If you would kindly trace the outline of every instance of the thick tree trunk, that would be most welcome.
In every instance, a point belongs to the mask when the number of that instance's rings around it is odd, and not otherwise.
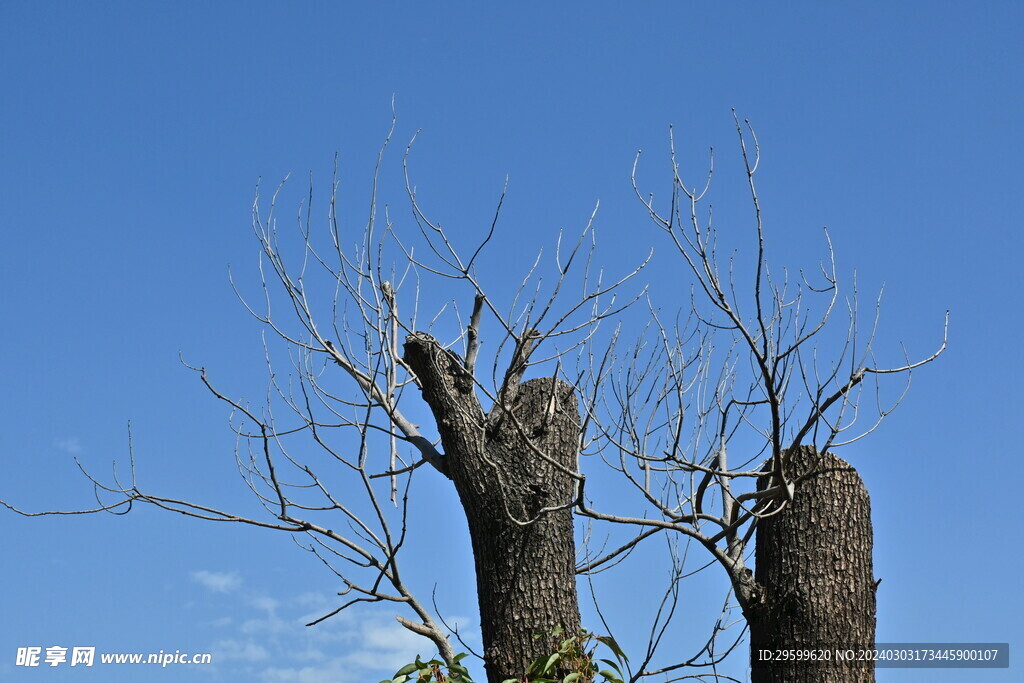
[[[461,359],[424,334],[413,334],[405,343],[405,360],[419,378],[424,398],[433,411],[441,436],[446,470],[456,487],[467,518],[473,547],[488,682],[495,683],[522,675],[533,660],[554,650],[552,637],[534,638],[559,626],[572,633],[580,629],[574,565],[575,551],[573,522],[569,506],[574,496],[574,479],[566,472],[575,471],[579,432],[577,400],[572,387],[560,381],[539,378],[511,388],[505,398],[511,412],[507,414],[498,406],[485,416]],[[562,506],[557,511],[541,512],[544,508]]]
[[[748,609],[751,643],[752,683],[867,683],[875,681],[873,666],[861,664],[835,664],[835,649],[863,650],[874,646],[876,604],[872,565],[873,539],[868,492],[859,476],[849,464],[828,452],[821,456],[811,447],[802,447],[791,452],[786,473],[816,472],[799,484],[792,504],[780,513],[759,521],[756,534],[755,578],[762,591],[760,603]],[[776,660],[780,653],[795,653],[830,650],[831,662],[765,663],[759,653],[768,650]]]

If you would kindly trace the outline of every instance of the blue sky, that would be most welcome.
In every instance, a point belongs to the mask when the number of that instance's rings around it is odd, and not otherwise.
[[[340,205],[352,221],[364,215],[376,151],[388,130],[394,95],[399,122],[380,190],[401,230],[413,228],[400,181],[401,148],[422,128],[411,163],[421,202],[466,245],[480,241],[508,176],[502,225],[487,265],[495,287],[514,286],[539,247],[584,224],[598,199],[599,257],[611,272],[625,272],[655,246],[651,289],[685,306],[690,283],[631,191],[629,175],[637,148],[645,150],[642,172],[650,185],[664,187],[669,123],[697,183],[710,145],[716,146],[715,203],[721,226],[751,229],[730,108],[752,120],[763,148],[759,190],[774,263],[811,268],[825,254],[820,228],[828,225],[846,284],[853,274],[867,302],[885,285],[878,350],[896,358],[901,340],[915,357],[932,353],[950,309],[950,348],[938,363],[917,374],[906,403],[871,437],[840,452],[860,470],[872,495],[880,641],[1020,642],[1020,516],[1013,502],[1023,482],[1018,450],[1021,314],[1019,181],[1024,13],[1018,3],[858,3],[845,9],[819,3],[720,7],[707,3],[363,3],[4,3],[0,9],[0,214],[5,238],[0,281],[5,392],[0,392],[0,453],[5,465],[0,497],[28,509],[84,508],[94,501],[71,457],[102,475],[127,458],[127,422],[131,420],[140,478],[149,489],[244,511],[255,508],[235,470],[226,412],[178,360],[204,366],[228,394],[258,398],[267,390],[260,328],[242,310],[227,281],[228,266],[242,286],[257,286],[257,248],[248,225],[254,187],[294,174],[281,199],[282,217],[299,207],[312,172],[321,219],[335,152],[341,163]],[[4,538],[0,675],[15,681],[29,678],[13,666],[17,646],[94,644],[108,652],[213,651],[219,662],[205,670],[146,670],[146,680],[367,681],[426,645],[401,632],[386,606],[305,630],[302,618],[331,609],[338,586],[332,575],[284,536],[141,509],[125,517],[27,519],[0,514]],[[440,558],[411,579],[473,636],[472,564],[454,494],[438,479],[435,496],[418,508],[411,554]],[[627,646],[647,617],[621,586],[650,584],[658,568],[635,563],[599,590]],[[697,579],[682,601],[697,622],[725,592],[718,575]],[[130,666],[90,671],[56,669],[34,675],[39,680],[140,680]],[[879,681],[963,681],[963,672],[881,671]],[[694,648],[701,626],[676,633],[681,652]],[[1014,668],[973,674],[972,680],[1010,681]]]

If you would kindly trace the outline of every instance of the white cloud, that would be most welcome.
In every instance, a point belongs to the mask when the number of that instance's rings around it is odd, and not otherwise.
[[[216,572],[204,570],[199,570],[191,573],[191,578],[211,592],[220,593],[224,593],[238,589],[242,583],[241,578],[237,572]]]
[[[357,637],[353,649],[344,656],[343,660],[346,664],[368,670],[391,673],[414,660],[417,655],[421,655],[424,660],[429,659],[437,650],[430,641],[413,633],[396,622],[373,618],[363,621],[357,628]]]
[[[77,455],[82,453],[83,451],[79,437],[66,437],[57,439],[54,442],[54,446],[58,449],[70,455]]]
[[[412,648],[421,648],[427,641],[397,623],[375,623],[369,622],[363,627],[362,640],[365,647],[378,650],[391,651],[406,651]]]
[[[306,592],[291,596],[272,598],[243,589],[242,580],[236,572],[204,571],[192,572],[192,578],[211,591],[227,593],[231,590],[232,618],[217,621],[222,639],[211,648],[217,662],[224,662],[223,673],[236,678],[271,683],[364,683],[381,680],[420,655],[426,660],[435,654],[435,648],[430,641],[407,630],[394,620],[394,613],[388,610],[355,609],[341,613],[314,627],[306,627],[306,623],[335,609],[338,604],[329,593]],[[459,624],[473,624],[473,619],[453,618]]]
[[[272,614],[264,617],[257,617],[244,620],[240,626],[241,632],[248,635],[259,634],[288,634],[297,632],[301,628],[301,624],[287,621],[275,615]]]
[[[322,650],[312,645],[308,645],[308,646],[295,653],[296,658],[302,661],[313,662],[326,662],[330,657]]]
[[[250,603],[255,607],[270,614],[275,614],[279,604],[278,601],[272,598],[261,596],[255,596],[250,598]]]
[[[229,661],[241,661],[252,662],[266,660],[269,656],[269,652],[263,647],[251,641],[243,641],[232,639],[225,639],[214,644],[212,653],[216,662]]]
[[[331,638],[335,642],[322,642],[319,648],[307,642],[307,647],[289,652],[296,666],[267,668],[263,673],[263,683],[365,683],[387,677],[419,655],[426,659],[435,651],[429,641],[382,617],[370,617],[344,624]],[[343,645],[338,644],[339,636],[348,642]],[[305,634],[309,636],[311,629],[306,629]]]
[[[354,672],[339,659],[334,660],[314,666],[307,666],[292,668],[271,668],[264,671],[262,680],[266,683],[351,683],[365,683],[365,679],[361,680],[359,676]]]

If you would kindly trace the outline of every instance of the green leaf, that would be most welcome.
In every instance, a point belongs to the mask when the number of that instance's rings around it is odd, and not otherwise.
[[[600,659],[599,661],[603,663],[607,664],[613,668],[617,672],[621,675],[621,670],[617,663],[611,660],[607,659]]]
[[[603,676],[608,683],[623,683],[621,679],[613,671],[605,669],[600,671],[598,675]]]
[[[416,662],[408,664],[404,666],[395,673],[395,679],[401,676],[410,674],[419,670],[422,668],[421,663],[418,656]]]
[[[574,683],[580,679],[581,674],[577,672],[574,672],[569,674],[563,678],[562,683]]]
[[[560,655],[556,653],[546,657],[540,657],[531,664],[529,668],[529,673],[538,676],[548,673],[553,665],[555,663],[560,659]],[[539,681],[534,682],[539,683]]]
[[[456,663],[460,662],[463,659],[469,656],[468,653],[459,653],[453,657],[453,662]]]
[[[553,653],[547,660],[541,672],[542,673],[547,673],[551,671],[556,663],[560,660],[561,656],[559,653]]]
[[[607,646],[615,655],[620,661],[628,661],[628,658],[614,639],[610,636],[595,636],[595,639]]]

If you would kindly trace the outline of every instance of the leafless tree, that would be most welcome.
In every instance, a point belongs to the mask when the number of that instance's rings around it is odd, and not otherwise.
[[[434,471],[430,487],[451,479],[466,512],[475,555],[488,681],[510,678],[551,644],[532,637],[555,626],[580,628],[576,579],[610,569],[654,535],[666,539],[672,571],[643,657],[634,661],[629,679],[695,677],[693,666],[714,667],[735,648],[740,637],[718,644],[737,606],[750,619],[763,591],[746,564],[756,523],[789,508],[821,458],[791,459],[805,445],[821,455],[870,434],[896,405],[878,405],[869,413],[864,388],[892,374],[904,378],[904,395],[913,371],[940,356],[946,341],[932,356],[891,367],[876,366],[872,352],[878,317],[866,335],[859,331],[856,297],[841,298],[830,239],[825,231],[826,261],[813,277],[771,274],[755,179],[760,153],[753,130],[736,124],[753,210],[755,253],[747,283],[733,257],[721,261],[711,210],[702,208],[713,176],[713,157],[702,190],[686,186],[672,139],[670,189],[662,202],[640,190],[634,163],[632,184],[648,215],[693,279],[688,313],[666,315],[639,280],[649,259],[610,277],[595,265],[594,214],[574,239],[560,234],[551,255],[539,254],[513,292],[492,292],[477,263],[497,232],[504,191],[481,242],[463,251],[422,207],[409,176],[409,144],[402,159],[412,225],[401,231],[377,199],[379,172],[395,126],[380,149],[365,225],[352,232],[338,216],[336,170],[326,231],[313,228],[313,188],[290,233],[278,230],[276,192],[267,203],[257,190],[252,212],[253,233],[261,249],[259,297],[239,296],[248,312],[272,334],[265,336],[270,391],[260,407],[232,398],[212,383],[205,368],[193,367],[205,387],[231,408],[239,474],[267,512],[256,518],[146,491],[137,481],[133,453],[129,481],[103,482],[89,474],[102,502],[90,510],[20,514],[125,513],[141,502],[204,520],[242,523],[288,533],[337,575],[343,586],[339,606],[314,624],[358,603],[387,602],[402,606],[399,622],[430,640],[447,662],[455,657],[448,631],[403,579],[409,496],[424,464]],[[706,645],[678,660],[655,664],[685,576],[679,540],[696,542],[726,571],[733,589]],[[573,514],[594,529],[603,524],[629,533],[613,550],[574,547]],[[596,467],[613,469],[635,494],[620,501],[592,497],[586,478]],[[818,342],[832,318],[844,312],[845,340],[827,357]],[[409,411],[420,394],[437,425],[421,429]],[[312,442],[320,453],[299,459],[295,444]],[[621,316],[629,308],[629,319],[647,320],[629,336]],[[279,349],[287,349],[290,369],[280,373]]]

